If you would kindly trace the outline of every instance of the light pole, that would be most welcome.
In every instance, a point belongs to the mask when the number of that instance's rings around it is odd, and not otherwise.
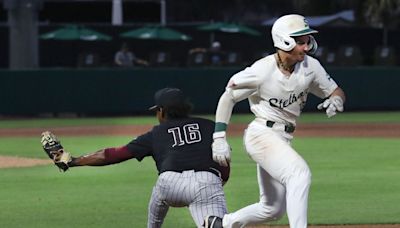
[[[166,0],[160,0],[160,22],[162,26],[165,26],[166,24]]]
[[[123,23],[123,5],[122,0],[113,0],[112,3],[112,25],[122,25]]]
[[[4,7],[8,12],[9,40],[9,69],[18,69],[35,68],[39,67],[39,53],[38,30],[38,12],[42,7],[42,0],[4,0]]]

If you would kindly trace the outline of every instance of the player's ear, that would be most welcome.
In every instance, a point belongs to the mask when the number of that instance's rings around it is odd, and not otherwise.
[[[157,117],[159,121],[159,122],[163,122],[164,118],[165,120],[165,116],[164,109],[162,107],[158,107],[157,112]]]

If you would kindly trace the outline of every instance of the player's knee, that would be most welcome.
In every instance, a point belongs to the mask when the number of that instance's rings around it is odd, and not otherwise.
[[[275,205],[273,206],[262,204],[262,217],[264,217],[266,221],[274,221],[279,219],[285,214],[286,210],[286,208],[284,204]]]
[[[270,221],[275,221],[281,219],[285,214],[286,210],[282,209],[278,210],[273,211],[272,215],[271,213],[271,217]]]
[[[298,183],[302,183],[305,185],[310,185],[312,176],[311,171],[307,164],[304,161],[304,164],[300,165],[295,169],[294,169],[292,174],[289,179],[291,180],[289,181],[294,181]]]
[[[308,169],[305,169],[300,173],[298,177],[301,181],[302,182],[306,185],[309,186],[311,184],[311,180],[312,176],[310,169],[306,168]]]

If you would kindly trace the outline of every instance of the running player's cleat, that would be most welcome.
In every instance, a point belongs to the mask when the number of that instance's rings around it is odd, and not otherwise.
[[[215,216],[207,216],[205,219],[205,228],[220,228],[224,227],[222,225],[222,218]]]

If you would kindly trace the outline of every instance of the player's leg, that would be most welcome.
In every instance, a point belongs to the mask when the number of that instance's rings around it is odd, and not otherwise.
[[[148,208],[148,223],[147,227],[150,228],[158,228],[162,227],[163,222],[165,217],[166,217],[169,207],[165,202],[165,201],[160,198],[159,189],[157,185],[153,188],[153,189],[151,197]]]
[[[260,191],[260,201],[256,203],[243,208],[235,212],[225,215],[223,219],[223,227],[231,227],[235,228],[240,227],[244,227],[247,225],[264,223],[269,221],[273,221],[279,219],[285,212],[285,189],[283,185],[273,178],[263,169],[259,166],[257,166],[257,172],[258,180]]]
[[[287,211],[289,222],[291,227],[296,228],[306,228],[307,226],[308,195],[311,182],[311,173],[308,166],[304,160],[300,158],[293,167],[292,175],[287,179],[286,184],[286,193],[287,207]]]
[[[208,216],[217,216],[222,218],[227,212],[226,206],[226,202],[221,181],[219,177],[212,173],[208,172],[196,172],[191,185],[189,193],[193,197],[192,201],[189,206],[189,209],[194,221],[195,221],[197,227],[203,227],[205,218]]]
[[[290,225],[294,228],[302,228],[307,227],[307,221],[308,193],[311,180],[311,173],[308,166],[304,160],[290,145],[289,141],[283,136],[285,132],[281,132],[256,124],[250,126],[245,137],[246,148],[252,159],[265,169],[272,178],[278,181],[285,187],[286,191],[287,211]]]
[[[162,224],[170,206],[175,207],[187,206],[189,203],[186,199],[183,193],[189,184],[189,178],[185,176],[185,173],[167,171],[160,174],[155,185],[153,189],[152,196],[149,204],[148,221],[148,227],[150,228],[161,227]]]
[[[268,152],[264,162],[258,163],[267,170],[267,172],[285,186],[286,192],[287,212],[289,223],[291,228],[307,228],[308,197],[311,180],[311,172],[306,162],[291,146],[289,141],[283,137],[284,133],[280,134],[274,134],[282,139],[280,141],[272,136],[268,136],[275,142]]]
[[[259,175],[260,192],[264,191],[267,197],[267,201],[261,199],[259,203],[263,204],[267,207],[263,207],[257,208],[265,211],[265,221],[271,220],[270,214],[276,213],[277,217],[283,212],[285,202],[288,201],[287,207],[289,220],[291,227],[307,227],[307,204],[308,192],[311,176],[308,166],[305,162],[290,145],[287,139],[283,136],[285,132],[279,132],[267,127],[263,124],[259,124],[259,122],[254,121],[246,131],[244,139],[246,150],[253,160],[269,174],[267,175]],[[275,182],[279,184],[275,185],[280,186],[283,190],[277,192],[281,193],[286,191],[286,201],[275,197],[272,191],[268,189],[270,184]],[[267,202],[272,200],[275,200],[272,208]],[[229,218],[229,216],[224,217]]]

